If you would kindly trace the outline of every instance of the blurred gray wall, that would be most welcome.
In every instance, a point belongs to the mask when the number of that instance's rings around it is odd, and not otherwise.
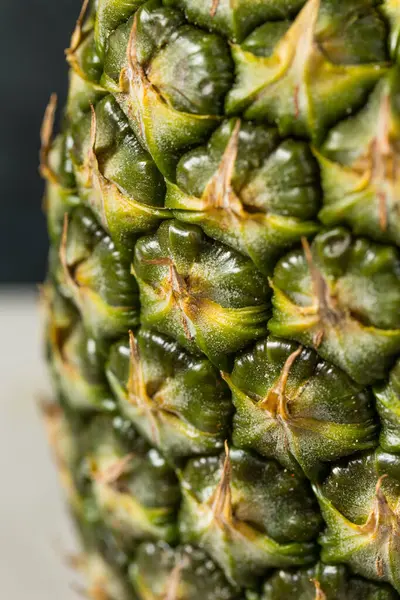
[[[71,32],[80,9],[81,0],[0,0],[0,216],[0,283],[38,282],[44,278],[47,249],[47,238],[44,218],[41,211],[41,201],[43,186],[38,174],[39,131],[44,109],[52,91],[58,92],[62,104],[65,98],[67,82],[67,71],[64,58],[64,50],[68,45]]]

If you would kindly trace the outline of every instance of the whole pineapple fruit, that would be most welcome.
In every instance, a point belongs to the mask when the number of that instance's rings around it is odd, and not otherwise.
[[[67,55],[71,70],[69,95],[61,134],[51,141],[56,99],[49,103],[42,131],[41,172],[47,180],[46,206],[51,244],[48,280],[43,290],[47,311],[47,353],[57,401],[43,408],[68,501],[86,552],[78,562],[89,578],[88,595],[96,600],[393,600],[400,597],[400,215],[400,5],[398,0],[99,0],[85,1]]]

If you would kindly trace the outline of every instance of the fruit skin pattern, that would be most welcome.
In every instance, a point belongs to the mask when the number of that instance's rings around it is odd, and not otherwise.
[[[400,3],[392,0],[85,0],[69,47],[70,89],[59,135],[53,136],[56,98],[51,97],[42,128],[41,174],[47,180],[45,201],[50,241],[49,269],[42,296],[46,314],[46,353],[54,385],[54,401],[43,406],[44,418],[71,513],[85,552],[73,562],[86,576],[88,597],[98,600],[391,600],[400,599],[400,32]]]

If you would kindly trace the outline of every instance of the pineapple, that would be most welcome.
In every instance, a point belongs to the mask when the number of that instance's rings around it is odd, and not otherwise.
[[[45,203],[51,247],[45,287],[47,357],[54,385],[55,403],[44,407],[45,419],[70,508],[85,551],[76,563],[88,577],[87,595],[98,600],[389,600],[400,598],[400,158],[400,3],[390,0],[85,0],[67,54],[70,70],[70,88],[61,133],[53,139],[56,98],[50,100],[42,130],[41,172],[47,181]]]

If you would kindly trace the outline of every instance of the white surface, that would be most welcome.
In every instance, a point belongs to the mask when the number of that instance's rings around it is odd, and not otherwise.
[[[50,395],[45,367],[41,358],[40,321],[37,305],[37,298],[32,290],[14,292],[0,288],[0,513],[0,564],[1,600],[73,600],[76,596],[70,586],[75,577],[66,565],[64,558],[73,549],[73,538],[62,500],[62,496],[37,406],[38,398]]]

